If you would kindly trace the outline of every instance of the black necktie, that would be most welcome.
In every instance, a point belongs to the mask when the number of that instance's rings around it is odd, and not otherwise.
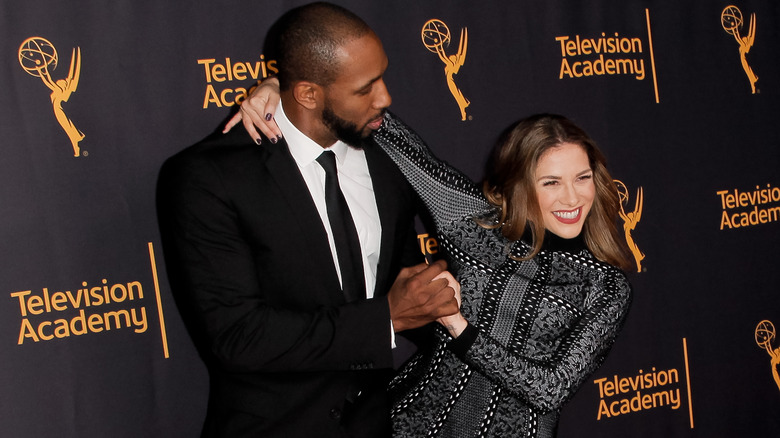
[[[342,289],[348,302],[357,300],[366,297],[365,282],[359,238],[348,205],[339,185],[336,164],[335,154],[331,151],[325,151],[316,160],[323,168],[326,174],[325,185],[325,197],[328,216],[335,243],[342,280]]]

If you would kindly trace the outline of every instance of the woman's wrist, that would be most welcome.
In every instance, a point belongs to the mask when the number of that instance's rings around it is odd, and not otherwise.
[[[468,326],[468,322],[459,312],[458,314],[447,318],[440,321],[449,332],[453,338],[458,338],[466,328]]]

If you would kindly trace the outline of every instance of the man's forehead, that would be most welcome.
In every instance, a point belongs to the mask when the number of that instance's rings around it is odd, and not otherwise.
[[[377,37],[372,34],[369,34],[352,40],[339,47],[336,52],[337,66],[337,72],[335,82],[349,81],[352,82],[365,82],[365,85],[380,78],[387,67],[388,60],[381,43]]]
[[[334,52],[334,56],[342,62],[357,61],[361,61],[365,58],[376,56],[384,56],[384,51],[382,43],[379,39],[373,32],[369,32],[360,36],[348,39],[338,46]]]

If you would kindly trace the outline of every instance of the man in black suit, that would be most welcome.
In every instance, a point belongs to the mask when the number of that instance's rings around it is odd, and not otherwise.
[[[343,8],[321,3],[303,6],[287,13],[280,23],[279,58],[282,101],[275,117],[285,137],[260,147],[242,130],[212,136],[169,159],[160,176],[159,211],[171,281],[197,339],[201,338],[212,383],[204,436],[320,437],[381,437],[390,435],[386,382],[392,371],[394,333],[418,327],[459,310],[443,263],[411,265],[421,260],[413,237],[414,194],[396,167],[371,141],[371,133],[378,128],[391,99],[382,78],[388,62],[379,39],[362,20]],[[360,241],[358,269],[365,290],[359,299],[345,297],[347,272],[354,265],[341,255],[326,199],[326,172],[318,157],[327,149],[335,152],[339,180]]]

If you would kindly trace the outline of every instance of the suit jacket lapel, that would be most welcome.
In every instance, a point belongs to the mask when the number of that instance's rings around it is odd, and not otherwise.
[[[275,181],[290,212],[289,219],[298,225],[301,241],[301,249],[304,253],[303,258],[306,265],[312,266],[319,278],[323,279],[327,290],[341,291],[326,233],[320,217],[307,186],[301,175],[297,165],[289,152],[286,141],[282,141],[272,146],[263,145],[267,150],[267,159],[265,163],[268,172]]]
[[[290,220],[296,223],[300,231],[302,246],[306,252],[305,258],[315,261],[309,264],[323,280],[328,290],[341,290],[324,228],[309,191],[294,160],[289,152],[286,142],[283,140],[274,146],[263,145],[267,153],[265,163],[267,170],[275,181],[290,211]],[[395,239],[408,237],[397,235],[401,198],[395,194],[402,181],[397,175],[395,164],[374,144],[368,144],[365,151],[382,228],[381,242],[376,285],[392,284],[390,268],[392,264],[393,250],[396,245]]]

